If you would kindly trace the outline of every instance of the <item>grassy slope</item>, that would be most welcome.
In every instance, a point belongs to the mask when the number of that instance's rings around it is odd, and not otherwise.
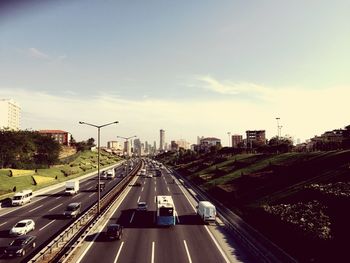
[[[349,206],[349,199],[322,195],[316,191],[306,190],[306,186],[313,184],[334,184],[338,182],[350,183],[350,151],[333,151],[331,152],[299,153],[289,153],[277,155],[239,155],[227,157],[224,161],[216,163],[207,159],[203,159],[178,166],[179,171],[186,175],[222,202],[236,211],[253,225],[302,261],[328,261],[338,255],[338,260],[341,260],[343,256],[341,248],[345,234],[349,234],[348,226],[344,224],[345,218],[349,219],[344,212],[343,206]],[[263,205],[296,204],[300,203],[304,204],[316,199],[326,210],[322,212],[330,220],[332,239],[328,240],[319,240],[306,231],[297,226],[282,222],[277,216],[272,216],[263,211]],[[310,219],[311,224],[317,224]]]
[[[34,182],[31,176],[9,177],[7,171],[0,170],[0,198],[1,200],[1,195],[12,192],[13,189],[16,185],[16,191],[18,191],[29,188],[34,190],[50,185],[65,181],[94,171],[96,169],[93,165],[89,165],[89,169],[85,171],[79,168],[79,173],[73,175],[67,176],[64,175],[61,170],[65,168],[70,168],[70,165],[74,165],[78,167],[86,166],[87,162],[91,164],[97,163],[97,153],[95,152],[87,151],[82,153],[76,154],[74,160],[64,165],[59,165],[46,169],[38,169],[36,175],[44,176],[58,179],[53,182],[41,185],[34,185]],[[116,162],[120,159],[113,155],[105,153],[101,153],[101,167],[109,165]]]

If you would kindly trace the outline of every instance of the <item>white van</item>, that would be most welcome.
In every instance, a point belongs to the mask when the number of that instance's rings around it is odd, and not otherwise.
[[[200,201],[198,204],[197,209],[197,213],[202,219],[205,223],[208,222],[215,222],[216,216],[216,209],[214,205],[208,201]]]
[[[23,205],[27,203],[31,202],[33,191],[31,190],[24,190],[22,191],[14,194],[12,201],[12,206]]]

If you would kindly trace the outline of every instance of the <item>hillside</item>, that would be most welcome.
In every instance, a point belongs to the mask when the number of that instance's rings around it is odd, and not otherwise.
[[[250,154],[232,156],[218,153],[214,155],[205,155],[193,161],[173,166],[177,171],[186,176],[214,197],[244,218],[248,222],[302,262],[318,262],[341,261],[348,256],[346,252],[347,237],[350,233],[348,225],[350,217],[346,211],[350,203],[350,151],[333,151],[329,152],[297,153],[287,153],[278,155]],[[164,162],[173,163],[175,156],[170,153],[161,157]]]

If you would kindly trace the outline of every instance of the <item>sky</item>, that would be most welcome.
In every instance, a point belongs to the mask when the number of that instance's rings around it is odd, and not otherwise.
[[[0,2],[0,98],[10,98],[18,102],[22,109],[21,129],[62,129],[70,132],[77,141],[97,136],[97,129],[79,124],[79,120],[98,125],[118,121],[116,125],[105,127],[101,130],[101,142],[117,140],[117,136],[127,137],[137,135],[141,140],[159,144],[159,129],[165,129],[167,142],[181,138],[195,144],[198,136],[221,138],[223,145],[229,145],[228,133],[244,135],[246,130],[266,130],[267,139],[277,135],[276,117],[280,118],[281,133],[303,141],[327,131],[349,125],[350,70],[350,2],[346,0],[296,0],[292,1],[282,0],[180,0],[176,1],[158,0],[118,0],[69,0],[54,1],[32,0],[23,1],[15,0]]]

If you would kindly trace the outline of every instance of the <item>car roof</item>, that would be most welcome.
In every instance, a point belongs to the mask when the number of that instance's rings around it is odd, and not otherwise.
[[[108,227],[110,228],[119,227],[122,225],[118,224],[116,224],[112,223],[114,224],[109,224]]]
[[[72,207],[73,206],[78,206],[82,204],[77,202],[75,203],[71,203],[67,205],[70,206]]]
[[[28,235],[25,235],[17,237],[13,240],[20,240],[35,239],[36,237],[37,236]]]
[[[30,221],[34,221],[31,219],[24,219],[18,222],[19,223],[26,223]]]
[[[146,205],[146,202],[142,201],[138,202],[138,205]]]

